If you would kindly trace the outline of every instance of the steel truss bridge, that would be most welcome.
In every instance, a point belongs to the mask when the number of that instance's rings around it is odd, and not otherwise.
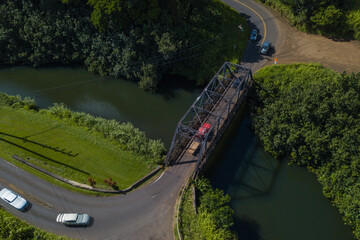
[[[193,173],[193,177],[196,177],[211,155],[222,136],[225,132],[234,116],[246,97],[253,81],[251,70],[243,66],[228,62],[225,62],[209,83],[204,89],[179,122],[175,131],[168,154],[165,159],[165,165],[170,165],[179,163],[196,162],[196,166]],[[204,131],[200,131],[204,123],[209,128]]]

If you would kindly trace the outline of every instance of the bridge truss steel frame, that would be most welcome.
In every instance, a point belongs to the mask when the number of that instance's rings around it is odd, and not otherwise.
[[[179,161],[180,157],[184,155],[191,145],[195,142],[197,146],[193,155],[197,155],[197,163],[194,176],[196,176],[209,157],[230,123],[247,94],[249,88],[252,84],[252,75],[251,70],[243,66],[228,62],[225,62],[209,83],[204,89],[179,122],[175,131],[169,151],[165,159],[165,165],[173,164]],[[203,135],[199,134],[199,129],[205,122],[211,125],[210,129]]]

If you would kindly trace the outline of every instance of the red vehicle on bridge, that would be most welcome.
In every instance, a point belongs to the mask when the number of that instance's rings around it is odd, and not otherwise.
[[[208,132],[211,127],[212,126],[208,123],[204,123],[199,129],[197,134],[196,132],[196,137],[200,138],[204,138],[205,134]]]

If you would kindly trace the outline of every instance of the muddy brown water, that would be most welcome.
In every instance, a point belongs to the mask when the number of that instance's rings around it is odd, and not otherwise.
[[[242,111],[238,114],[223,139],[219,144],[204,174],[211,179],[213,185],[223,190],[232,197],[231,206],[235,211],[236,223],[234,228],[241,240],[318,240],[322,239],[331,240],[354,240],[351,232],[343,223],[339,213],[321,193],[321,187],[314,176],[301,167],[288,166],[286,161],[279,162],[265,152],[254,135],[249,128],[249,118]],[[125,122],[130,121],[138,128],[146,132],[149,137],[163,140],[168,148],[177,123],[199,94],[200,90],[191,86],[171,86],[161,94],[151,94],[140,91],[135,83],[110,78],[102,79],[80,68],[52,68],[36,69],[25,67],[0,69],[0,91],[14,95],[29,96],[34,98],[39,106],[43,108],[50,106],[55,102],[64,102],[71,110],[85,112],[93,115]]]

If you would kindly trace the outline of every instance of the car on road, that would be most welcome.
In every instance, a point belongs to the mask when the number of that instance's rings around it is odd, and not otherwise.
[[[271,47],[271,42],[264,42],[264,43],[261,48],[260,52],[262,53],[260,54],[264,54],[264,55],[268,53],[268,52]]]
[[[197,133],[196,132],[196,137],[198,138],[202,138],[200,139],[204,138],[205,134],[208,132],[211,127],[212,126],[208,123],[204,123],[199,129]]]
[[[3,188],[0,192],[0,198],[12,206],[21,211],[25,210],[28,204],[27,200],[17,194],[6,188]]]
[[[252,41],[256,41],[258,37],[258,30],[257,29],[253,29],[250,35],[250,40]]]
[[[67,226],[87,226],[90,222],[90,217],[88,214],[84,213],[62,213],[57,215],[56,222],[57,222],[61,223]]]

